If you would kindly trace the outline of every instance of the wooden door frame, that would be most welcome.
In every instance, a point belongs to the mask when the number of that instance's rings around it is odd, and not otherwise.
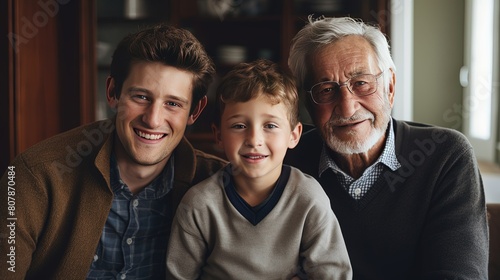
[[[47,3],[51,1],[32,2],[25,2],[17,0],[7,0],[0,3],[0,15],[4,20],[0,21],[0,32],[5,35],[0,38],[0,54],[1,58],[0,69],[0,128],[2,132],[0,138],[1,147],[0,170],[2,174],[15,156],[33,144],[53,135],[82,124],[88,123],[95,120],[96,71],[95,45],[96,39],[95,33],[96,27],[95,0],[52,1],[60,5],[57,10],[53,9],[53,14],[47,7],[43,7],[40,3]],[[37,44],[46,48],[54,48],[61,51],[57,53],[55,61],[43,61],[57,64],[58,73],[47,73],[43,67],[31,67],[26,62],[26,55],[31,57],[35,55],[26,51],[16,52],[17,47],[22,48],[28,45],[21,44],[15,46],[16,41],[12,38],[21,38],[26,30],[24,25],[31,20],[31,24],[44,23],[45,18],[51,21],[45,26],[39,25],[40,35],[33,37]],[[26,121],[31,108],[36,109],[36,105],[31,102],[25,102],[30,98],[45,98],[45,94],[57,104],[56,109],[46,111],[47,115],[39,114],[33,119],[33,115]],[[31,132],[31,128],[42,128],[50,122],[50,132],[44,133]],[[23,92],[27,81],[40,84],[31,85],[31,88],[43,88],[33,92]],[[43,91],[45,83],[50,83],[55,92],[48,93]],[[46,81],[39,77],[49,77]],[[49,75],[58,75],[56,79]],[[29,51],[34,50],[31,46]]]

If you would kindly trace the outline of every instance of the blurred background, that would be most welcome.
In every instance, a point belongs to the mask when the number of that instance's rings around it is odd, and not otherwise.
[[[7,0],[0,3],[1,24],[0,67],[1,160],[0,167],[4,170],[13,157],[39,141],[74,127],[111,116],[105,100],[105,80],[108,74],[112,53],[120,39],[144,26],[163,21],[189,29],[202,43],[217,65],[217,80],[238,62],[267,58],[278,62],[285,67],[291,39],[306,22],[308,15],[321,16],[351,16],[378,25],[388,37],[397,69],[397,88],[393,116],[398,119],[428,123],[455,129],[465,134],[473,145],[487,183],[500,186],[495,180],[500,172],[499,86],[500,82],[498,42],[499,26],[499,2],[493,0],[236,0]],[[213,144],[210,126],[212,107],[208,106],[196,124],[188,129],[187,136],[196,147],[216,154],[221,153]],[[302,120],[308,124],[309,116],[302,110]],[[213,102],[213,87],[209,93],[209,104]]]

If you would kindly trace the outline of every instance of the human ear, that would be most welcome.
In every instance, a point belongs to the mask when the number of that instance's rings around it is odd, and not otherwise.
[[[299,142],[302,133],[303,127],[303,126],[301,122],[298,122],[294,129],[291,131],[290,140],[288,146],[288,148],[292,149],[296,147],[296,146]]]
[[[217,145],[222,146],[221,130],[214,124],[211,125],[211,126],[214,137]]]
[[[389,69],[391,75],[389,85],[387,90],[388,98],[391,108],[393,108],[395,91],[396,76],[393,70],[391,69]]]
[[[108,105],[113,109],[116,109],[118,103],[118,99],[116,97],[116,92],[115,79],[113,78],[114,77],[108,76],[106,80],[106,97]]]
[[[192,125],[200,115],[205,107],[206,107],[208,101],[207,96],[203,96],[198,102],[198,104],[194,108],[190,115],[187,123],[188,125]]]

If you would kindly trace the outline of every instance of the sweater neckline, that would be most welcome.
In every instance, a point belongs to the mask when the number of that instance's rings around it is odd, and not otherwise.
[[[231,165],[229,165],[224,168],[223,177],[226,194],[230,202],[241,215],[253,225],[255,226],[265,218],[275,207],[278,203],[283,193],[290,176],[291,170],[290,166],[283,165],[281,174],[270,196],[261,204],[255,207],[251,206],[237,193],[231,170]]]

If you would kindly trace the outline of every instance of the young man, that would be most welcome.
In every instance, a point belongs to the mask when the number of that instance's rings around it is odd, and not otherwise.
[[[390,117],[395,93],[396,74],[386,37],[376,28],[350,18],[320,18],[309,22],[294,38],[290,52],[289,65],[305,94],[306,106],[317,128],[304,134],[299,145],[287,155],[286,162],[317,178],[332,201],[332,207],[339,220],[351,260],[355,279],[487,279],[488,239],[484,191],[472,148],[464,136],[456,131],[427,125],[395,120]]]
[[[165,279],[165,258],[172,218],[180,200],[189,187],[213,174],[226,163],[222,160],[195,150],[183,136],[186,126],[194,123],[207,103],[206,91],[214,73],[214,66],[201,45],[189,32],[165,25],[157,25],[128,36],[121,41],[114,53],[107,85],[108,104],[117,111],[113,119],[98,122],[71,130],[39,143],[18,156],[11,165],[15,172],[15,209],[11,217],[6,207],[0,207],[1,218],[15,217],[15,244],[3,238],[0,244],[3,268],[9,259],[8,252],[15,252],[15,272],[4,269],[0,270],[0,279]],[[9,173],[5,172],[1,182],[0,200],[7,202]],[[8,237],[10,230],[6,227],[1,227],[2,237]]]
[[[329,206],[329,201],[321,187],[315,180],[296,169],[282,164],[287,148],[294,148],[300,138],[302,126],[298,121],[298,95],[292,78],[271,61],[259,60],[255,62],[237,66],[222,80],[217,91],[218,113],[214,128],[217,140],[231,163],[213,176],[192,188],[183,199],[174,218],[167,259],[168,279],[290,279],[295,276],[306,276],[312,279],[351,279],[351,268],[341,232],[335,216]]]

